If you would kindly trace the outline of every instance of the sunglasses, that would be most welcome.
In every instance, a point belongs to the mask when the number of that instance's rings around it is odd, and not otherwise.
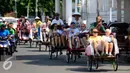
[[[98,31],[93,31],[93,33],[98,33]]]

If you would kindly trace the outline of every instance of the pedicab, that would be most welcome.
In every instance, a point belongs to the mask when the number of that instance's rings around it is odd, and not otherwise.
[[[114,33],[115,33],[115,37],[117,38],[119,49],[120,52],[125,51],[125,52],[127,55],[129,50],[130,52],[128,42],[126,41],[130,40],[128,38],[128,33],[127,28],[128,30],[129,24],[128,23],[118,22],[113,22],[109,24],[109,26]]]
[[[41,31],[41,27],[37,27],[39,28],[32,28],[30,31],[30,47],[32,47],[32,42],[36,42],[36,48],[37,46],[37,45],[41,43],[42,42],[43,42],[42,32]],[[39,48],[41,47],[40,45]],[[40,52],[40,49],[39,50]]]
[[[44,45],[46,46],[46,50],[45,48],[46,51],[48,46],[49,49],[51,44],[50,39],[50,31],[49,27],[46,26],[46,23],[43,23],[41,26],[39,35],[42,39],[40,40],[43,40],[39,42],[39,51],[41,51],[41,46]]]
[[[66,62],[69,63],[71,59],[75,62],[76,62],[77,58],[80,58],[80,54],[81,56],[83,52],[85,52],[86,47],[84,45],[83,47],[83,43],[81,46],[76,47],[78,44],[77,38],[76,37],[74,43],[75,41],[75,46],[74,44],[71,48],[70,46],[71,44],[71,40],[67,39],[68,43],[68,45],[67,43],[68,47],[66,51]],[[89,36],[89,33],[81,33],[83,34],[79,34],[78,37],[80,37],[79,39],[86,38],[84,39],[86,40],[82,39],[84,40],[85,43],[86,41],[86,46],[88,45],[88,41],[87,40]],[[80,36],[81,36],[83,37],[81,38]],[[81,44],[81,41],[80,42]]]
[[[50,36],[50,42],[49,53],[49,57],[51,60],[53,55],[55,52],[55,58],[57,58],[60,52],[60,55],[62,55],[62,50],[67,49],[67,46],[63,46],[61,42],[61,35],[63,31],[61,30],[64,29],[65,26],[60,25],[54,26],[57,24],[54,24],[51,26],[52,32]],[[67,44],[67,41],[65,37],[64,40],[65,44]],[[57,27],[57,29],[54,29],[54,27]]]
[[[115,71],[119,70],[118,69],[118,61],[119,53],[119,49],[117,44],[118,44],[116,39],[115,38],[113,43],[114,45],[112,55],[114,56],[107,56],[101,55],[99,56],[95,55],[95,53],[94,49],[92,45],[92,41],[89,41],[89,46],[86,48],[85,53],[86,57],[87,55],[87,67],[89,71],[92,71],[94,65],[95,69],[98,69],[99,65],[99,62],[108,61],[110,61],[112,64],[114,72]],[[98,52],[101,54],[101,51]]]
[[[25,41],[24,44],[28,42],[29,41],[30,41],[29,33],[31,32],[29,32],[25,29],[21,30],[19,30],[18,34],[18,38],[19,46],[21,42],[24,41]]]

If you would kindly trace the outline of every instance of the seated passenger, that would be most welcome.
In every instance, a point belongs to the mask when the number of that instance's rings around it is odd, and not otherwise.
[[[61,47],[61,36],[60,38],[62,31],[58,29],[57,23],[54,23],[52,26],[52,32],[51,30],[52,35],[51,33],[52,38],[50,39],[52,39],[52,43],[53,47],[57,49],[58,48],[60,48],[60,54],[62,54],[62,51],[60,47]]]
[[[80,29],[80,33],[78,35],[80,42],[79,40],[79,48],[81,46],[80,43],[81,41],[81,43],[83,47],[87,47],[87,43],[88,45],[87,40],[89,35],[88,34],[89,32],[86,28],[86,24],[82,23]]]
[[[105,43],[102,37],[100,36],[98,36],[99,31],[98,31],[95,27],[92,31],[93,36],[90,36],[88,40],[89,40],[92,45],[97,56],[100,56],[99,51],[103,52],[101,54],[102,56],[104,54],[104,51]]]
[[[77,37],[75,36],[78,36],[79,32],[79,29],[77,28],[75,28],[75,24],[76,23],[72,22],[70,28],[67,29],[68,33],[68,36],[67,37],[69,41],[69,47],[72,48],[72,46],[75,46],[75,42],[74,41],[76,40],[73,40]],[[71,44],[71,42],[72,42],[72,43]]]
[[[105,42],[105,49],[106,55],[107,55],[111,56],[112,54],[113,46],[114,38],[111,34],[110,36],[111,32],[111,30],[110,29],[106,29],[106,35],[102,36]]]

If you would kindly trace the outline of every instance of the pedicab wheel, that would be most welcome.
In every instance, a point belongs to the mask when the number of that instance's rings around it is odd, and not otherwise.
[[[20,46],[20,38],[18,38],[18,42]]]
[[[55,58],[58,58],[58,50],[56,50],[56,53]]]
[[[30,49],[32,46],[32,41],[33,40],[29,39]]]
[[[95,61],[95,69],[98,69],[98,65],[99,67],[98,63],[98,59],[95,59],[94,63]]]
[[[66,62],[69,63],[70,61],[70,54],[68,52],[66,55]]]
[[[77,59],[77,55],[75,53],[74,57],[74,61],[75,63]]]
[[[73,59],[73,53],[71,53],[70,59]]]
[[[51,61],[52,57],[52,52],[50,52],[49,60],[50,59]]]
[[[39,51],[41,51],[41,43],[39,43]]]
[[[92,71],[92,56],[87,56],[87,67],[89,71]]]
[[[49,52],[49,59],[52,59],[53,49],[53,47],[51,45]]]
[[[51,53],[51,46],[49,46],[49,57]]]
[[[36,47],[37,49],[38,42],[40,41],[36,41]]]
[[[116,56],[112,63],[114,71],[117,71],[118,69],[118,55],[116,55]]]

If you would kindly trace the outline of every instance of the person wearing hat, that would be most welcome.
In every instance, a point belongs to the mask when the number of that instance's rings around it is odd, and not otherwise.
[[[57,23],[57,25],[62,25],[63,27],[64,24],[62,20],[60,19],[60,15],[61,14],[57,13],[56,12],[55,17],[52,21],[52,25],[55,23]]]
[[[81,23],[81,18],[80,20],[81,14],[78,12],[76,12],[71,16],[74,17],[74,21],[73,19],[72,22],[75,22],[76,26],[75,24],[75,27],[79,28]]]
[[[40,26],[42,23],[39,17],[35,17],[35,26],[36,28],[40,27]]]

